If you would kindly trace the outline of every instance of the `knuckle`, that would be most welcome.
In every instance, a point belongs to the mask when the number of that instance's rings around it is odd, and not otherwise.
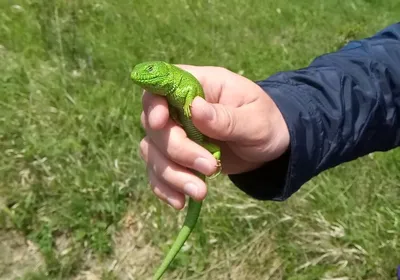
[[[226,68],[221,66],[216,66],[215,68],[217,72],[218,70],[219,74],[226,74],[230,71]]]
[[[233,113],[224,106],[223,106],[221,111],[221,115],[223,116],[220,116],[224,126],[223,125],[223,129],[221,131],[224,137],[228,137],[234,134],[234,133],[236,126],[236,121]]]
[[[167,147],[166,151],[168,156],[171,160],[176,161],[180,161],[184,152],[185,152],[184,145],[182,145],[182,142],[172,141],[171,142]]]
[[[150,102],[151,98],[151,94],[149,92],[145,91],[143,91],[142,96],[142,104],[144,108],[147,108]]]
[[[154,184],[149,185],[151,186],[151,189],[154,194],[159,197],[162,198],[162,193],[158,185]]]
[[[150,188],[155,195],[160,198],[163,199],[163,192],[161,190],[159,183],[159,181],[151,171],[148,172],[149,182]]]
[[[159,186],[157,185],[153,186],[152,187],[152,191],[157,197],[163,201],[166,201],[166,198],[164,194],[161,190]]]
[[[145,111],[142,111],[141,116],[141,124],[144,129],[147,129],[147,123],[146,116],[144,112]]]
[[[162,166],[153,165],[153,171],[161,177],[163,181],[168,182],[170,182],[169,183],[174,181],[176,176],[174,176],[174,170],[168,165],[166,164]]]
[[[148,160],[148,142],[146,138],[143,138],[140,142],[139,147],[140,155],[143,161],[144,160],[146,163]]]

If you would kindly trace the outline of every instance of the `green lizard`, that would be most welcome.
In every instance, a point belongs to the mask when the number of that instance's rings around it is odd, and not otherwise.
[[[206,149],[216,158],[218,170],[214,177],[218,175],[221,169],[220,160],[221,155],[220,148],[216,145],[208,141],[207,137],[202,134],[193,124],[191,120],[191,104],[196,96],[204,97],[204,93],[201,85],[195,77],[190,73],[174,65],[161,61],[152,61],[150,62],[144,62],[136,65],[131,73],[131,78],[135,84],[154,94],[165,96],[168,103],[170,116],[176,123],[182,126],[189,138]],[[183,225],[176,239],[161,265],[156,272],[153,279],[160,279],[186,241],[196,224],[202,205],[202,201],[196,201],[189,197],[187,214]],[[202,173],[196,172],[194,173],[203,180],[206,178]]]

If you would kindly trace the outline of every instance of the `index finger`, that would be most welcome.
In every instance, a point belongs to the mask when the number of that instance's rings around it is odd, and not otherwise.
[[[142,98],[143,110],[146,121],[149,125],[150,129],[158,130],[164,128],[168,120],[169,116],[169,112],[167,102],[165,98],[161,96],[156,95],[146,91],[144,91]]]

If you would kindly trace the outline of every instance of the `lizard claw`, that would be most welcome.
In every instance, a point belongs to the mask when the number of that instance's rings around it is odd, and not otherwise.
[[[185,117],[190,118],[191,118],[191,112],[192,104],[190,103],[185,103],[183,106],[183,112]]]
[[[208,177],[209,180],[212,180],[219,176],[222,171],[222,168],[220,160],[217,160],[217,165],[216,163],[217,171],[215,173]]]
[[[191,118],[191,105],[190,105],[186,107],[185,105],[184,109],[184,114],[187,118]]]

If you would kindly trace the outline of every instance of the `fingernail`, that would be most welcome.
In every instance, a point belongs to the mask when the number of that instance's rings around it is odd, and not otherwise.
[[[197,158],[194,162],[194,169],[204,174],[208,174],[213,171],[213,167],[211,163],[205,158]]]
[[[193,183],[186,183],[184,186],[184,192],[188,194],[188,195],[192,197],[196,197],[198,192],[198,186]]]

